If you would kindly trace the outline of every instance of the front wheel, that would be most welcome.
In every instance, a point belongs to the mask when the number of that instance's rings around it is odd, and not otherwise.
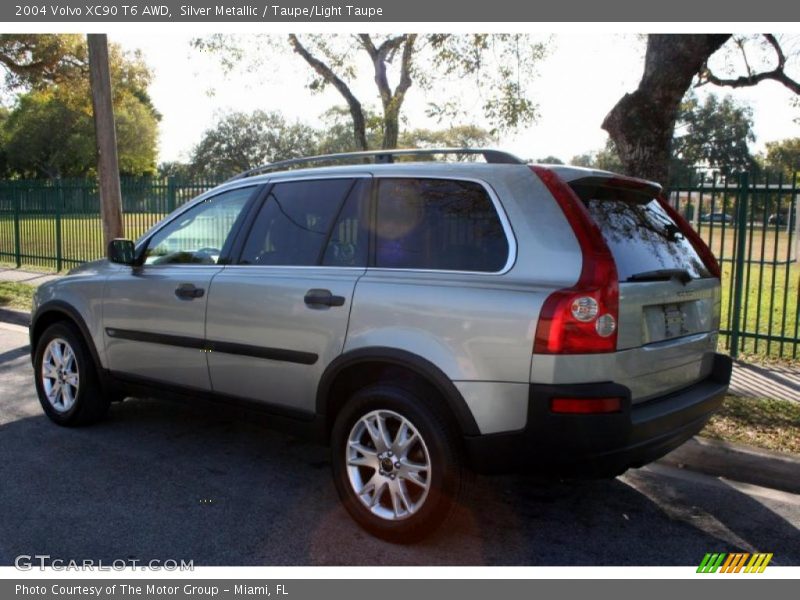
[[[37,393],[44,411],[51,420],[58,424],[67,426],[88,424],[104,417],[109,407],[109,401],[104,395],[98,380],[95,366],[90,353],[79,331],[71,323],[59,322],[48,327],[38,341],[34,361],[34,370]]]
[[[457,436],[448,422],[437,409],[426,402],[423,393],[406,389],[398,385],[385,384],[372,386],[359,391],[347,402],[338,415],[332,432],[333,474],[338,493],[350,515],[365,529],[378,537],[395,542],[410,542],[419,540],[433,533],[450,514],[461,493],[464,479],[460,448]]]

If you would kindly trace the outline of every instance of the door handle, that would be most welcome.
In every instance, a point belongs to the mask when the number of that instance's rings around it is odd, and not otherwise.
[[[344,305],[345,298],[342,296],[333,295],[330,290],[324,289],[309,289],[304,298],[304,303],[310,307],[319,307],[326,306],[331,307]]]
[[[204,289],[195,287],[192,283],[182,283],[175,290],[175,294],[179,299],[190,300],[197,298],[201,298],[204,294]]]

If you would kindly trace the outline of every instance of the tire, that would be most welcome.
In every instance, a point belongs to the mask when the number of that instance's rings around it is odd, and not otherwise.
[[[39,400],[46,415],[54,422],[63,426],[76,426],[89,424],[101,420],[107,413],[109,406],[109,399],[105,396],[97,374],[96,366],[80,331],[71,323],[63,321],[49,326],[41,336],[37,344],[34,360],[34,376]]]
[[[401,384],[386,383],[370,386],[357,391],[345,404],[337,416],[333,427],[331,445],[333,478],[338,493],[347,511],[360,526],[375,536],[391,542],[406,543],[418,541],[430,535],[450,517],[464,490],[466,476],[458,436],[448,420],[431,401],[425,402],[425,391],[406,388]],[[377,429],[379,421],[384,424],[385,438],[383,444]]]

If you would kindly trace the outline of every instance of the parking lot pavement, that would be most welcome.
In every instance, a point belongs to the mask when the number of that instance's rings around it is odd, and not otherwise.
[[[42,414],[34,390],[25,329],[0,322],[0,563],[9,565],[18,554],[44,554],[63,559],[191,560],[201,565],[697,565],[707,551],[758,551],[774,553],[773,565],[800,565],[800,496],[731,482],[660,465],[634,470],[615,480],[548,484],[523,476],[477,478],[470,496],[451,526],[416,546],[396,546],[374,539],[359,529],[340,506],[330,478],[328,451],[237,417],[226,407],[130,400],[112,407],[109,420],[88,428],[69,429],[52,425]]]

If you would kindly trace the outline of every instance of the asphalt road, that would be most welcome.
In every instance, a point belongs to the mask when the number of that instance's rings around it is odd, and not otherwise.
[[[773,565],[800,565],[800,496],[740,484],[657,465],[629,472],[616,480],[549,485],[528,477],[476,478],[470,499],[460,508],[453,526],[420,544],[403,547],[376,540],[358,528],[339,505],[330,477],[328,450],[271,431],[258,424],[237,417],[224,407],[130,400],[112,407],[109,420],[89,428],[69,429],[52,425],[43,414],[34,391],[25,329],[0,322],[0,565],[10,565],[18,554],[45,554],[65,560],[192,560],[198,565],[697,565],[706,552],[758,551],[774,553]]]

